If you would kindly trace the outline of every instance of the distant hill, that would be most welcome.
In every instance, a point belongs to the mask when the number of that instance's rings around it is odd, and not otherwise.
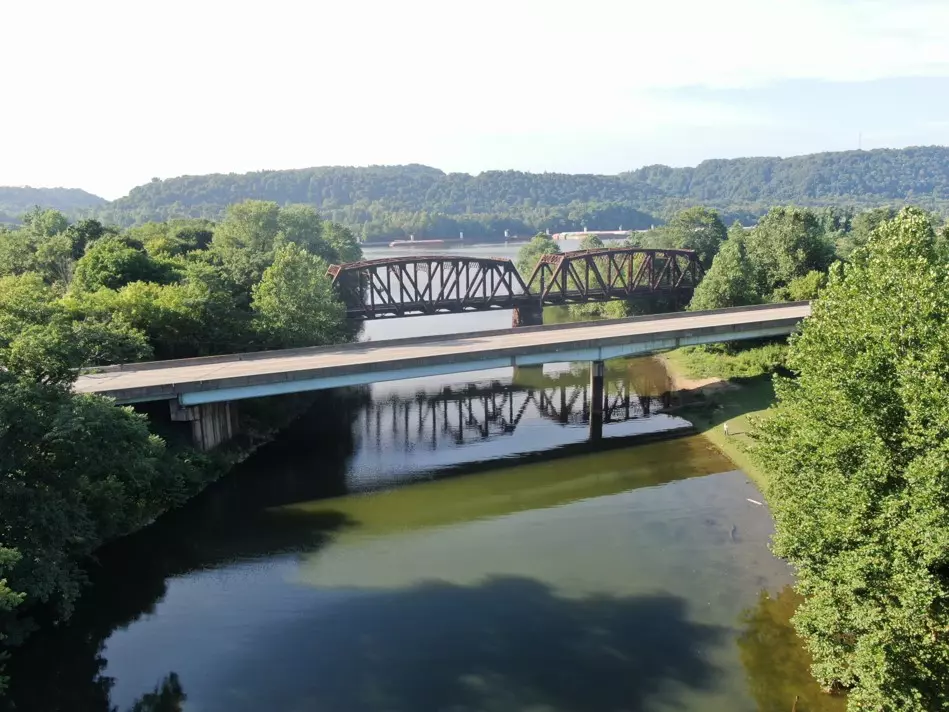
[[[407,235],[449,237],[464,231],[466,237],[498,237],[507,232],[524,235],[541,230],[645,228],[687,205],[702,204],[720,209],[726,221],[752,222],[775,204],[867,206],[915,203],[949,215],[949,148],[935,146],[816,154],[787,158],[747,158],[705,161],[694,167],[678,168],[656,165],[617,175],[568,174],[491,171],[475,176],[444,171],[421,165],[355,167],[328,167],[180,177],[149,182],[110,204],[82,191],[37,191],[28,198],[24,192],[16,209],[19,213],[35,203],[59,208],[73,216],[92,215],[123,226],[178,217],[220,218],[229,204],[246,199],[264,199],[283,204],[302,203],[314,206],[328,218],[350,226],[366,239],[385,239]],[[9,191],[29,191],[34,189],[0,189],[0,210],[6,210],[3,197]],[[54,193],[67,203],[53,203]]]
[[[621,175],[633,181],[645,183],[668,197],[729,205],[766,202],[792,202],[810,204],[823,204],[849,200],[857,203],[895,201],[932,201],[934,196],[941,201],[949,201],[949,147],[932,146],[865,151],[831,152],[787,158],[743,158],[728,160],[707,160],[692,168],[672,168],[660,165],[650,166]]]
[[[0,222],[13,222],[35,206],[56,209],[68,214],[74,214],[79,211],[100,207],[109,203],[105,199],[80,189],[67,188],[0,187]]]
[[[404,233],[453,235],[462,230],[471,235],[500,234],[506,229],[519,233],[547,228],[568,229],[581,228],[586,220],[601,220],[615,228],[621,224],[629,228],[647,227],[656,220],[635,206],[662,197],[659,189],[616,176],[523,173],[515,171],[491,171],[475,176],[459,173],[448,173],[419,164],[402,166],[336,167],[183,177],[148,183],[132,190],[128,196],[117,200],[99,213],[103,218],[124,224],[182,216],[218,219],[228,204],[249,198],[314,205],[330,218],[361,229],[364,234],[375,236],[400,236]]]

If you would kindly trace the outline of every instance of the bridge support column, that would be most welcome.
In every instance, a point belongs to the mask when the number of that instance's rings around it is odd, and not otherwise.
[[[590,417],[589,424],[591,441],[598,441],[602,439],[603,419],[605,366],[604,361],[592,361],[590,377]]]
[[[191,422],[192,439],[194,446],[201,451],[209,451],[232,439],[237,431],[237,415],[235,405],[231,402],[213,403],[194,406],[181,406],[176,400],[170,402],[172,422]]]
[[[543,305],[539,303],[531,304],[515,307],[513,311],[512,322],[512,328],[531,326],[539,326],[543,325]]]

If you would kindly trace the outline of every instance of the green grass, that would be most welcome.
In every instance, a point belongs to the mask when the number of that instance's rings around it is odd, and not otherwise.
[[[694,378],[715,377],[727,380],[739,378],[745,379],[778,372],[785,366],[788,347],[786,343],[767,343],[746,348],[730,348],[723,346],[703,346],[683,348],[666,355],[672,359],[682,374]]]
[[[760,373],[754,377],[725,379],[729,387],[704,392],[701,398],[683,410],[682,415],[695,425],[698,432],[709,440],[754,481],[758,488],[763,491],[767,483],[767,473],[756,465],[747,451],[752,418],[765,416],[766,411],[775,400],[771,373]],[[691,368],[694,361],[693,355],[684,349],[663,354],[667,367],[675,375],[690,378],[700,377],[704,372],[697,372]],[[725,435],[723,426],[727,421],[730,435]],[[709,355],[702,355],[703,361],[708,364]]]

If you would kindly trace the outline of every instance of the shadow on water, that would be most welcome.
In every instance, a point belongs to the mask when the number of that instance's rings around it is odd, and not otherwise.
[[[473,588],[433,582],[405,590],[352,596],[329,615],[302,616],[287,625],[268,631],[267,636],[279,639],[280,657],[274,658],[274,647],[263,641],[256,647],[265,651],[258,660],[252,651],[238,666],[218,673],[231,693],[208,711],[258,709],[365,712],[413,712],[527,710],[610,712],[641,709],[646,701],[673,685],[702,690],[714,688],[717,672],[701,652],[719,641],[728,631],[688,620],[683,600],[667,595],[570,599],[557,596],[547,586],[526,578],[495,578]]]

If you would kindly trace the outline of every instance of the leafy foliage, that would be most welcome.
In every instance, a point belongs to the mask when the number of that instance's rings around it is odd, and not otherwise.
[[[697,206],[677,212],[666,225],[651,230],[646,233],[634,235],[629,241],[632,246],[655,249],[660,248],[692,249],[696,251],[701,262],[706,269],[710,267],[713,259],[727,237],[727,230],[716,211]]]
[[[278,343],[286,347],[320,345],[340,340],[343,335],[341,328],[345,319],[345,307],[336,297],[331,281],[326,275],[327,266],[325,262],[294,243],[289,243],[277,248],[272,264],[266,269],[259,283],[254,286],[252,307],[254,311],[258,330],[268,336],[270,343]]]
[[[822,277],[835,257],[833,242],[815,211],[790,207],[773,208],[753,229],[747,230],[736,224],[731,230],[694,295],[690,308],[696,310],[748,305],[789,299],[791,294],[804,295],[816,293]]]
[[[531,241],[520,248],[516,261],[516,266],[525,281],[529,278],[538,262],[543,255],[550,254],[558,254],[562,251],[555,241],[549,235],[542,233],[532,238]]]
[[[768,494],[776,519],[775,552],[797,567],[799,592],[806,598],[794,620],[814,657],[814,674],[825,687],[849,687],[851,709],[917,711],[944,709],[949,705],[949,460],[949,263],[939,248],[928,215],[909,208],[874,231],[866,245],[854,253],[851,263],[836,267],[790,351],[789,366],[798,377],[776,381],[778,404],[758,427],[756,455],[772,474]]]
[[[774,205],[790,203],[805,206],[847,205],[854,207],[897,206],[916,203],[945,214],[949,208],[949,149],[936,147],[826,153],[790,158],[749,158],[707,161],[690,168],[651,166],[616,176],[490,171],[475,175],[448,173],[425,166],[320,167],[297,170],[191,176],[153,181],[135,188],[125,197],[107,204],[94,196],[68,198],[51,193],[12,194],[21,189],[0,189],[0,224],[6,212],[8,222],[35,204],[126,226],[186,218],[222,220],[229,205],[245,200],[265,200],[284,206],[298,204],[311,206],[329,220],[347,226],[362,240],[387,240],[409,236],[430,237],[503,238],[506,229],[512,235],[592,229],[647,229],[682,209],[698,205],[716,208],[728,219],[750,224]]]

